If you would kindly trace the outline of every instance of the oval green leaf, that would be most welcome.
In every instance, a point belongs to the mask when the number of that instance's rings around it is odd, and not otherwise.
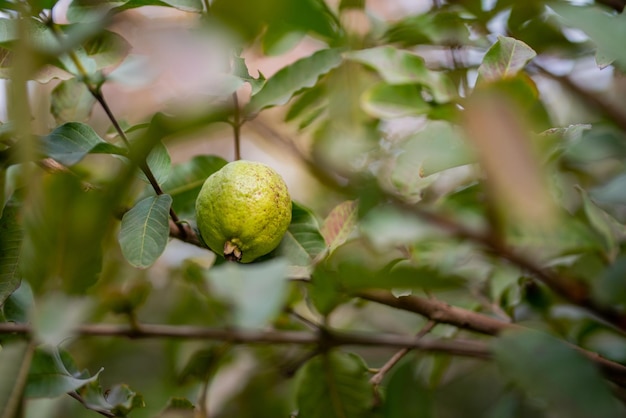
[[[294,202],[292,205],[292,221],[282,241],[278,248],[277,253],[286,257],[290,262],[292,266],[301,266],[305,267],[309,266],[312,262],[326,247],[323,236],[320,232],[317,220],[309,210]]]
[[[42,138],[43,153],[48,156],[67,166],[73,165],[77,163],[90,153],[96,153],[125,154],[125,150],[119,147],[113,145],[105,141],[88,125],[76,122],[68,122],[58,127],[48,135]]]
[[[283,68],[267,80],[263,87],[254,95],[246,108],[247,113],[255,113],[265,108],[284,104],[288,102],[292,96],[304,89],[312,87],[316,84],[319,78],[341,64],[342,60],[341,54],[338,49],[324,49]]]
[[[497,41],[487,52],[478,70],[479,77],[478,82],[489,82],[514,77],[530,60],[536,56],[536,52],[525,43],[510,37],[499,36]]]
[[[92,377],[85,371],[81,372],[76,369],[76,367],[68,353],[56,347],[46,346],[41,346],[36,349],[32,360],[31,367],[28,374],[28,379],[25,391],[25,396],[29,398],[52,398],[60,396],[68,392],[74,391],[98,378],[99,372]]]
[[[165,194],[146,198],[140,201],[130,210],[123,215],[119,237],[119,242],[124,256],[131,265],[140,268],[146,268],[152,265],[165,249],[169,235],[169,212],[172,201],[171,196]]]

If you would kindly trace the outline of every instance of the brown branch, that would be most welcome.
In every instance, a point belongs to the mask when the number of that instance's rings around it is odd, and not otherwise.
[[[339,332],[326,330],[322,332],[266,330],[244,330],[175,325],[156,325],[142,324],[137,329],[126,326],[107,324],[89,324],[77,328],[75,332],[78,336],[119,337],[138,339],[161,338],[207,340],[217,340],[237,344],[277,344],[322,345],[326,347],[345,346],[370,346],[402,348],[406,347],[431,352],[438,352],[456,355],[488,359],[492,356],[486,344],[471,340],[453,340],[439,339],[421,340],[411,336],[392,334],[368,334]],[[33,331],[30,325],[3,323],[0,326],[0,334],[29,334]]]
[[[441,214],[426,210],[420,207],[408,205],[395,197],[393,202],[411,211],[431,223],[461,238],[467,239],[483,246],[497,256],[506,260],[526,271],[545,284],[553,291],[571,303],[587,309],[591,313],[615,327],[622,332],[626,332],[626,315],[609,307],[601,305],[592,299],[590,290],[587,284],[573,278],[557,274],[551,270],[543,268],[532,260],[519,253],[512,248],[488,235],[470,229],[452,219]]]
[[[388,291],[362,291],[357,294],[358,297],[399,309],[416,313],[436,322],[448,324],[461,328],[489,335],[497,335],[503,332],[526,329],[525,327],[519,325],[501,321],[485,315],[453,306],[435,299],[427,299],[414,296],[408,296],[396,297]],[[571,347],[589,359],[611,380],[622,387],[626,387],[626,366],[620,364],[604,358],[598,354],[584,349],[573,344],[566,343]]]
[[[182,222],[177,224],[170,218],[169,227],[170,231],[169,236],[175,238],[179,240],[202,248],[207,248],[202,242],[200,238],[189,224]],[[185,233],[181,233],[181,227],[184,232]]]
[[[505,322],[479,313],[456,307],[435,299],[428,299],[415,296],[407,296],[395,297],[391,292],[375,290],[369,291],[362,291],[355,294],[360,298],[418,314],[438,323],[442,323],[451,325],[461,328],[488,335],[497,335],[506,330],[522,329],[521,326]]]

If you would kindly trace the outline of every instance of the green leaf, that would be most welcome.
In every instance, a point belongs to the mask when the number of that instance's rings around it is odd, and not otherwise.
[[[82,387],[77,391],[82,398],[87,408],[102,411],[106,411],[118,417],[126,417],[133,409],[145,407],[145,403],[142,396],[133,391],[126,384],[118,384],[109,389],[104,392],[100,384],[97,380],[93,380]]]
[[[484,57],[482,62],[478,69],[479,78],[478,82],[490,82],[513,77],[524,68],[529,61],[536,56],[535,51],[523,42],[509,37],[499,36],[497,42],[489,49]]]
[[[195,409],[196,409],[192,402],[185,398],[170,398],[166,406],[162,412],[158,414],[155,418],[195,418],[197,415]]]
[[[54,346],[60,345],[69,338],[74,336],[76,328],[86,319],[92,305],[92,301],[82,297],[72,297],[62,293],[50,292],[38,299],[36,309],[31,309],[30,321],[33,327],[33,335],[39,343]]]
[[[26,383],[26,379],[32,358],[33,352],[33,346],[26,341],[17,340],[4,344],[0,350],[0,377],[0,418],[12,418],[17,417]]]
[[[399,154],[392,172],[392,177],[394,184],[403,188],[410,187],[411,183],[438,172],[451,168],[476,162],[476,157],[468,145],[463,131],[455,125],[442,121],[432,121],[418,132],[404,139],[400,144],[397,150]]]
[[[265,83],[265,78],[262,73],[259,72],[259,77],[255,78],[250,75],[244,58],[237,56],[233,60],[233,74],[237,77],[246,82],[250,84],[251,88],[251,94],[255,96]]]
[[[114,10],[119,11],[146,6],[166,6],[173,7],[182,11],[189,12],[201,12],[203,8],[201,0],[128,0],[122,5]]]
[[[361,97],[362,105],[365,112],[374,117],[385,119],[389,119],[396,118],[419,115],[428,113],[431,108],[427,102],[423,99],[420,87],[414,84],[404,85],[390,85],[386,83],[378,83],[367,90]]]
[[[231,304],[233,308],[233,317],[234,325],[245,328],[256,328],[264,326],[281,311],[288,289],[288,264],[286,260],[281,258],[276,258],[268,261],[244,265],[230,262],[214,267],[207,271],[206,276],[211,289]]]
[[[566,24],[578,28],[587,34],[598,47],[597,56],[599,63],[607,64],[615,60],[622,69],[626,69],[626,52],[623,47],[622,40],[626,38],[626,16],[622,13],[608,14],[605,9],[595,6],[576,6],[560,2],[551,2],[549,5],[556,13],[560,15]]]
[[[467,22],[458,12],[448,12],[431,10],[427,13],[408,17],[392,24],[386,32],[384,36],[389,43],[398,44],[405,47],[423,44],[433,45],[470,45],[473,43],[470,39],[470,33]]]
[[[96,69],[102,69],[119,64],[127,55],[131,48],[130,44],[121,36],[117,33],[103,30],[83,44],[84,51],[89,57],[95,61],[96,65]]]
[[[292,96],[304,89],[312,87],[316,84],[319,78],[340,65],[342,61],[341,54],[338,49],[323,49],[307,57],[301,59],[292,64],[285,67],[268,79],[263,87],[257,94],[253,96],[246,108],[246,113],[255,113],[265,108],[285,104],[290,100]]]
[[[68,122],[58,127],[45,137],[42,138],[42,142],[44,153],[48,156],[67,166],[73,165],[77,163],[90,153],[107,153],[125,155],[125,150],[109,143],[100,138],[90,126],[82,123],[74,122]]]
[[[341,203],[332,209],[325,219],[322,225],[321,232],[328,247],[331,251],[345,242],[354,230],[357,224],[358,214],[358,205],[357,201],[349,200]]]
[[[133,208],[123,215],[119,237],[119,241],[123,255],[131,265],[140,268],[146,268],[152,265],[164,251],[169,237],[169,212],[172,202],[171,196],[165,194],[146,198],[137,203]]]
[[[583,200],[583,206],[585,214],[590,224],[598,234],[602,237],[606,253],[607,253],[612,260],[618,251],[616,234],[612,227],[612,219],[605,211],[600,208],[590,199],[588,193],[583,189],[577,186],[577,189],[580,193]]]
[[[61,82],[54,89],[51,94],[51,111],[57,123],[61,123],[73,121],[80,122],[86,121],[90,116],[96,100],[88,90],[85,84],[75,78]]]
[[[172,207],[179,216],[188,217],[193,217],[195,213],[195,201],[205,180],[212,174],[220,169],[228,162],[221,157],[209,155],[198,155],[183,163],[173,166],[168,179],[161,185],[164,192],[172,196],[173,200]]]
[[[163,184],[169,176],[171,169],[171,158],[167,148],[162,142],[158,142],[152,149],[148,155],[146,161],[152,172],[158,184]],[[149,182],[143,171],[138,174],[144,181]]]
[[[604,184],[590,191],[590,195],[596,202],[617,205],[626,205],[626,172],[613,178]]]
[[[25,235],[21,268],[24,277],[32,286],[35,292],[41,291],[43,287],[58,290],[61,286],[66,293],[82,293],[97,280],[102,264],[102,243],[111,226],[113,208],[118,205],[116,197],[93,189],[86,191],[78,176],[67,173],[56,173],[52,176],[44,177],[29,195],[30,204],[24,207],[24,225]]]
[[[412,361],[407,361],[396,367],[385,388],[386,395],[383,407],[385,418],[403,418],[407,417],[418,418],[429,418],[433,416],[433,397],[434,393],[427,387],[425,378],[421,377],[418,373],[418,365]]]
[[[310,211],[296,203],[292,203],[292,219],[288,229],[276,252],[286,257],[290,262],[292,266],[309,266],[311,263],[326,247],[316,219]]]
[[[0,307],[4,304],[5,300],[18,288],[21,282],[20,259],[22,253],[23,231],[18,219],[20,206],[14,196],[7,202],[0,220]]]
[[[622,256],[616,260],[613,264],[607,267],[600,277],[592,282],[593,293],[595,298],[605,304],[617,306],[623,309],[626,305],[626,257]]]
[[[345,54],[345,58],[361,63],[377,71],[384,81],[392,85],[418,84],[428,88],[435,101],[441,103],[450,101],[456,94],[453,86],[451,82],[443,73],[429,70],[426,66],[423,58],[410,52],[398,49],[391,46],[382,46],[373,48],[349,52]]]
[[[265,29],[264,35],[270,32],[275,39],[286,36],[293,32],[306,33],[327,39],[336,37],[336,29],[335,18],[324,2],[317,0],[267,0],[261,3],[255,0],[214,0],[211,4],[211,14],[222,23],[230,27],[246,42],[251,42]]]
[[[56,347],[46,346],[36,348],[28,375],[28,380],[25,392],[26,397],[33,398],[42,398],[40,397],[52,398],[60,396],[68,392],[74,391],[91,382],[96,381],[100,372],[96,373],[94,376],[90,376],[86,371],[81,372],[77,370],[69,354],[63,350]]]
[[[296,395],[297,404],[299,411],[298,418],[356,418],[368,416],[373,400],[373,392],[368,380],[368,372],[362,360],[354,354],[348,354],[337,351],[330,351],[307,362],[299,372],[300,377]]]
[[[2,312],[6,321],[21,324],[26,324],[31,322],[31,313],[33,312],[34,302],[34,296],[31,288],[27,281],[22,281],[20,285],[6,300],[2,308]]]
[[[493,345],[496,360],[502,374],[519,387],[530,397],[545,403],[550,416],[574,418],[586,418],[592,416],[614,417],[623,416],[626,412],[623,406],[613,396],[607,383],[591,362],[565,343],[545,334],[532,330],[527,330],[522,332],[508,333],[499,338]]]

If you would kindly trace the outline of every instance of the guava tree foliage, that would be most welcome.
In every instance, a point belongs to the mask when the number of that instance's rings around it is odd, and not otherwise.
[[[297,0],[71,0],[0,0],[0,77],[4,78],[6,116],[0,128],[0,418],[91,416],[124,417],[464,417],[626,417],[626,118],[623,73],[626,69],[624,3],[618,0],[593,2],[480,0],[426,2],[400,17],[388,17],[382,10],[396,2]],[[288,160],[310,177],[293,204],[291,224],[277,250],[247,265],[229,262],[207,249],[196,229],[194,202],[204,180],[231,160],[253,155],[239,137],[248,134],[277,144],[275,161]],[[176,12],[190,36],[217,45],[228,63],[219,73],[219,92],[201,96],[192,106],[160,109],[131,124],[112,103],[110,95],[133,95],[133,83],[151,83],[151,66],[118,29],[139,13],[156,9]],[[207,148],[225,132],[232,138],[233,155],[195,154],[173,165],[169,151],[200,135]],[[289,63],[271,75],[258,71],[250,57],[283,57]],[[199,44],[194,55],[215,54]],[[308,50],[294,62],[289,53]]]

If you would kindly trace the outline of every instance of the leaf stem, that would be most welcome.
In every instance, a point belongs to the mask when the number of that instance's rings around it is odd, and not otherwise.
[[[375,375],[370,378],[370,383],[374,385],[375,389],[379,386],[387,373],[407,354],[412,350],[406,346],[397,352],[377,371]],[[416,335],[417,340],[421,338],[431,331],[437,324],[434,320],[429,320]]]

